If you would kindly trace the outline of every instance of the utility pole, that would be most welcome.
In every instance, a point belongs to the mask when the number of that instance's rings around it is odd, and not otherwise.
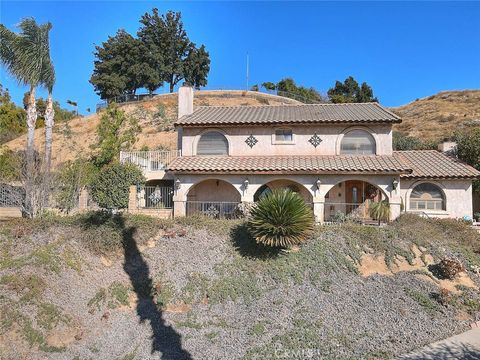
[[[247,51],[246,60],[246,89],[248,92],[249,88],[249,55]]]

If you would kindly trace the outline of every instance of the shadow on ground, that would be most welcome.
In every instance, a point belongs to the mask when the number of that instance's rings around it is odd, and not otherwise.
[[[274,248],[265,246],[261,244],[257,243],[248,230],[247,225],[243,223],[233,227],[230,233],[230,236],[234,247],[238,252],[241,256],[251,258],[264,260],[277,257],[282,252],[282,248]]]
[[[473,349],[468,346],[464,344],[442,344],[438,345],[431,349],[422,350],[416,353],[405,355],[400,357],[399,360],[448,360],[452,359],[465,360],[476,360],[480,359],[480,349]]]
[[[162,359],[192,359],[190,353],[181,347],[181,335],[174,330],[171,326],[167,325],[162,317],[162,313],[155,303],[153,296],[153,287],[149,267],[138,248],[135,238],[136,228],[126,226],[124,218],[120,215],[114,215],[105,213],[93,216],[85,221],[84,226],[99,226],[108,222],[111,226],[113,222],[122,235],[122,243],[124,254],[124,270],[129,276],[133,289],[138,297],[138,301],[136,310],[141,322],[149,322],[153,333],[151,351],[152,353],[159,352],[162,354]]]

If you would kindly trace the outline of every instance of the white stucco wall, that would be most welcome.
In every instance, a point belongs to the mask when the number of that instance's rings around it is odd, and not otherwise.
[[[309,125],[285,126],[228,127],[214,128],[196,128],[186,127],[182,129],[182,137],[179,141],[178,147],[182,149],[182,156],[189,156],[196,155],[196,147],[201,134],[207,131],[214,130],[218,130],[225,134],[229,142],[230,156],[286,155],[332,155],[339,154],[340,147],[340,143],[344,133],[352,129],[362,129],[371,133],[376,141],[376,149],[377,155],[392,155],[392,125],[376,124],[366,126],[334,125],[328,124],[326,125]],[[293,144],[274,144],[274,131],[279,128],[291,128],[293,131]],[[321,144],[315,148],[308,141],[315,132],[322,140]],[[245,142],[246,138],[252,134],[259,141],[252,149]]]
[[[407,180],[403,179],[401,182],[401,196],[405,205],[405,211],[410,212],[416,212],[410,209],[410,194],[415,186],[423,182],[430,182],[440,187],[444,193],[446,200],[446,211],[422,210],[430,216],[444,218],[462,218],[465,216],[472,216],[473,212],[472,203],[472,180],[437,180],[433,181],[427,180]]]

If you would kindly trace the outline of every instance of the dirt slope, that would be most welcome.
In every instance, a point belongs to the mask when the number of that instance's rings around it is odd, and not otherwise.
[[[395,126],[395,130],[404,132],[409,135],[427,139],[442,139],[450,136],[457,130],[480,127],[480,90],[466,90],[462,91],[446,91],[424,98],[415,100],[415,101],[403,106],[389,109],[402,117],[403,121],[401,124]]]
[[[150,149],[167,148],[176,148],[176,134],[173,130],[173,123],[177,116],[177,93],[171,94],[159,95],[150,100],[135,103],[131,103],[120,106],[129,114],[137,118],[142,129],[134,148],[138,150],[146,146]],[[67,123],[56,124],[54,131],[52,155],[53,164],[57,165],[80,156],[87,156],[92,153],[92,148],[96,142],[96,128],[100,119],[101,113],[72,119]],[[194,106],[229,106],[299,104],[298,101],[282,97],[255,92],[237,91],[196,91],[194,99]],[[45,137],[43,128],[35,130],[35,146],[41,153],[44,148]],[[22,136],[7,143],[6,146],[14,150],[19,150],[25,148],[26,136]]]

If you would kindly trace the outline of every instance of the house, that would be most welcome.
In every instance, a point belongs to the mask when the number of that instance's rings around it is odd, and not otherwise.
[[[178,150],[171,152],[128,152],[120,154],[122,161],[130,161],[142,167],[147,179],[146,186],[131,187],[130,211],[163,211],[162,216],[184,216],[199,212],[216,217],[234,217],[241,209],[274,189],[287,188],[299,193],[312,208],[317,222],[331,221],[343,216],[353,216],[362,219],[370,219],[369,204],[373,201],[387,201],[390,207],[390,218],[395,219],[403,211],[419,213],[429,216],[459,218],[472,215],[472,180],[479,177],[480,172],[444,152],[434,150],[420,151],[392,151],[392,126],[401,122],[401,118],[376,103],[278,105],[274,106],[193,107],[193,89],[185,86],[179,89],[179,116],[175,125],[178,133]]]

